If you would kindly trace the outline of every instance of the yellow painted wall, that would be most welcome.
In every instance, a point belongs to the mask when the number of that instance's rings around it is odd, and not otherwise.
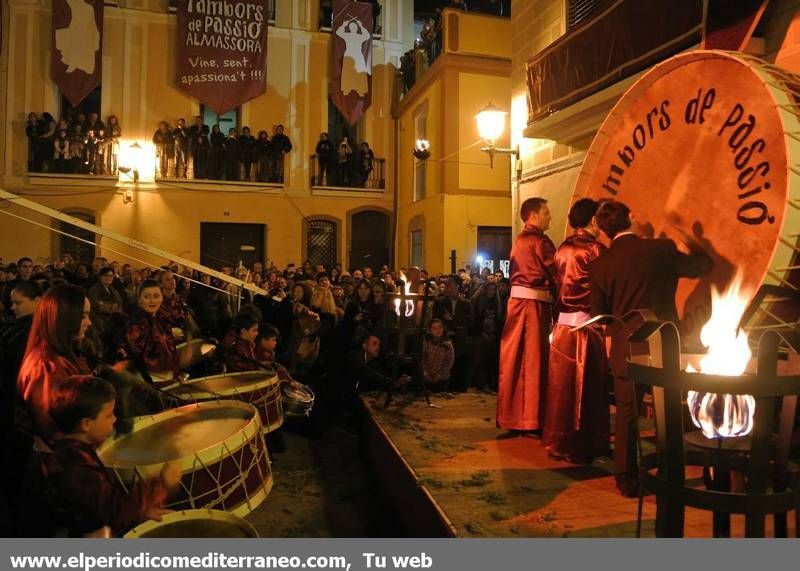
[[[316,32],[318,14],[315,0],[277,0],[277,27],[269,27],[267,92],[242,106],[240,122],[255,131],[283,123],[294,144],[288,165],[285,189],[189,183],[141,184],[132,205],[123,203],[122,193],[131,183],[99,181],[91,178],[34,180],[27,177],[24,123],[28,111],[48,111],[58,116],[58,93],[50,78],[51,2],[44,0],[10,0],[4,3],[1,89],[0,186],[57,209],[77,208],[93,212],[101,226],[194,260],[199,260],[200,222],[251,222],[267,224],[267,256],[280,265],[302,262],[303,217],[325,216],[338,219],[338,258],[347,263],[350,212],[367,207],[393,212],[395,184],[395,127],[391,109],[396,63],[414,37],[405,0],[385,2],[383,14],[385,38],[374,42],[372,106],[363,120],[363,132],[378,157],[387,159],[386,190],[382,192],[341,191],[322,196],[310,187],[310,160],[320,132],[328,129],[329,33]],[[190,119],[199,112],[200,103],[174,87],[175,16],[166,13],[166,3],[146,0],[129,9],[105,6],[101,116],[118,115],[122,128],[124,145],[149,142],[160,120]],[[57,235],[0,215],[0,256],[7,260],[26,255],[46,260],[56,249]],[[29,212],[13,208],[12,212],[29,216]]]
[[[475,259],[478,226],[510,226],[511,207],[508,156],[497,156],[495,168],[490,168],[489,156],[479,151],[483,145],[476,128],[475,115],[490,102],[505,110],[510,110],[510,63],[503,41],[484,46],[489,56],[478,57],[462,51],[442,54],[418,80],[413,89],[403,98],[396,111],[399,126],[397,259],[400,266],[410,265],[410,227],[421,216],[424,220],[425,269],[433,273],[450,271],[450,251],[456,249],[459,268]],[[428,108],[427,137],[431,145],[431,155],[427,167],[427,194],[425,200],[413,202],[413,179],[414,159],[411,153],[414,143],[414,116],[423,108]],[[490,35],[480,30],[480,21],[503,32],[491,37],[509,36],[510,21],[491,17],[471,15],[466,20],[458,15],[459,34],[463,33],[465,21],[472,27],[469,35]],[[497,145],[509,146],[508,129]],[[448,37],[448,26],[450,21],[446,17],[444,35]]]
[[[445,34],[445,49],[452,52],[487,57],[511,58],[511,36],[509,32],[511,27],[511,22],[509,18],[494,17],[457,10],[445,10],[443,16],[446,21],[446,26],[451,29],[455,26],[455,29]]]

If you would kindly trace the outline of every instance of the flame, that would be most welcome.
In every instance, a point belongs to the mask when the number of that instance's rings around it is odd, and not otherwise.
[[[752,355],[748,343],[747,333],[737,328],[751,295],[741,292],[742,272],[738,272],[725,292],[720,293],[716,288],[712,288],[712,315],[701,331],[700,338],[703,345],[708,348],[708,353],[700,362],[700,373],[730,376],[738,376],[743,374]],[[700,428],[706,437],[711,438],[744,436],[752,430],[755,407],[755,400],[752,396],[704,393],[689,390],[687,400],[693,423]],[[687,372],[697,372],[693,367],[687,366]]]
[[[412,294],[412,285],[401,270],[398,275],[398,278],[404,282],[404,296],[408,296]],[[406,299],[405,302],[405,307],[403,313],[406,318],[413,316],[414,312],[414,301]],[[401,314],[401,299],[397,298],[394,301],[394,306],[395,312],[399,317]]]

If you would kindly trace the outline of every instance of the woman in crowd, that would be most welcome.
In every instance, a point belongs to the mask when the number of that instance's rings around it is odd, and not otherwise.
[[[86,375],[91,373],[91,368],[79,349],[81,343],[90,325],[90,303],[83,289],[78,286],[63,284],[52,287],[41,297],[34,313],[26,350],[20,369],[17,385],[18,393],[25,406],[21,423],[32,426],[34,432],[48,442],[56,435],[56,428],[49,414],[50,404],[49,396],[52,388],[72,375]]]
[[[157,281],[151,280],[144,280],[140,286],[137,297],[138,301],[138,308],[131,316],[125,328],[125,342],[123,348],[123,358],[130,359],[137,368],[144,373],[173,371],[177,370],[179,362],[177,349],[170,325],[157,316],[163,300],[162,292]]]
[[[351,162],[353,151],[347,136],[344,136],[337,147],[337,175],[338,179],[337,184],[340,186],[349,186],[351,183],[350,170],[351,172]]]
[[[290,370],[294,374],[299,376],[308,373],[315,363],[319,353],[320,340],[317,334],[321,326],[319,314],[311,309],[312,290],[307,281],[294,284],[292,291],[292,316],[293,316],[290,341],[288,345],[288,361]]]
[[[343,321],[342,339],[346,342],[348,350],[359,346],[366,334],[371,332],[378,321],[378,307],[375,303],[373,291],[369,283],[363,280],[358,283],[354,298],[346,305]]]
[[[359,161],[360,187],[367,187],[367,183],[374,166],[374,153],[367,142],[362,142],[360,148]]]
[[[106,126],[106,133],[110,141],[109,154],[107,158],[108,162],[108,167],[107,172],[113,175],[117,174],[121,133],[121,128],[117,116],[111,114],[108,118]]]

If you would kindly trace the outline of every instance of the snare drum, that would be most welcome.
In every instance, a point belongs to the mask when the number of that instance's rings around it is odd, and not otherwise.
[[[132,432],[119,438],[107,441],[98,451],[98,455],[117,480],[127,489],[132,483],[159,476],[163,463],[177,460],[182,468],[182,478],[178,487],[167,499],[166,508],[176,510],[207,508],[221,509],[242,517],[261,504],[271,490],[273,481],[260,418],[253,406],[239,401],[219,401],[192,404],[135,420]]]
[[[284,413],[286,417],[309,417],[313,407],[315,396],[312,390],[306,385],[298,383],[288,383],[283,385],[282,390],[282,397]]]
[[[247,371],[202,377],[179,383],[172,384],[164,388],[165,391],[181,399],[192,401],[206,401],[224,399],[235,399],[251,404],[256,407],[261,417],[264,432],[268,433],[280,428],[284,421],[284,414],[278,375],[273,371]]]
[[[124,535],[124,538],[133,539],[148,538],[152,539],[159,538],[259,538],[258,534],[252,525],[240,517],[224,511],[207,509],[197,509],[171,513],[164,516],[161,521],[149,520],[134,528]]]

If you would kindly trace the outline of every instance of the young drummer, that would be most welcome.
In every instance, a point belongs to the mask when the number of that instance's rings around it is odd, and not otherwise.
[[[108,525],[114,535],[120,535],[147,519],[159,519],[168,511],[161,508],[170,488],[178,484],[182,473],[177,463],[165,463],[158,478],[137,482],[126,491],[107,472],[95,450],[111,435],[116,418],[113,413],[116,396],[113,386],[107,381],[89,376],[72,376],[52,389],[50,413],[61,434],[54,444],[49,476],[57,494],[57,502],[64,515],[70,535],[86,535]]]
[[[236,372],[261,370],[255,354],[255,341],[258,335],[259,321],[254,315],[248,312],[242,312],[237,315],[230,329],[223,340],[223,357],[227,372]]]
[[[279,333],[276,327],[269,324],[263,324],[261,332],[258,337],[256,349],[256,357],[257,361],[267,368],[275,370],[280,381],[294,381],[286,368],[276,360],[276,349],[279,338]]]
[[[144,367],[148,371],[173,371],[178,368],[179,360],[174,337],[169,324],[157,315],[163,300],[163,295],[158,283],[149,279],[142,282],[139,288],[138,297],[139,307],[130,318],[126,326],[125,335],[126,339],[120,355],[123,359],[133,359],[137,366]]]

